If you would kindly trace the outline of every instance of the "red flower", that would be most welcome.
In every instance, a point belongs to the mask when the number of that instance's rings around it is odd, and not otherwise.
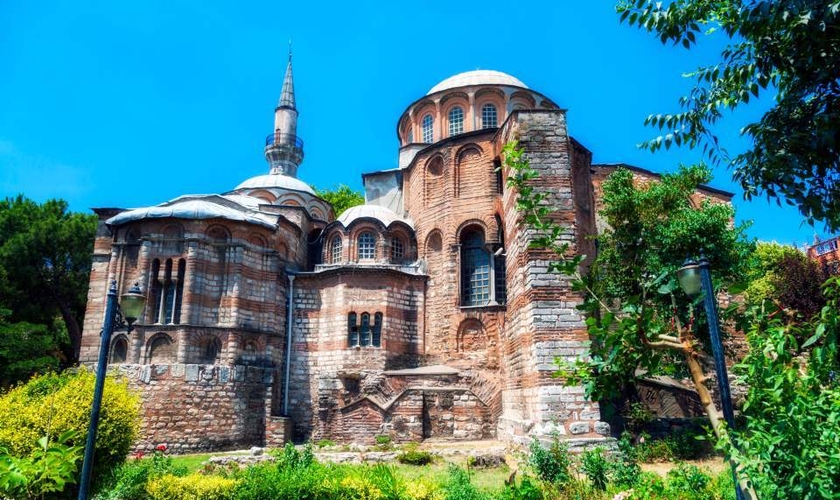
[[[143,458],[144,457],[144,453],[142,451],[138,451],[134,453],[133,456],[136,460],[139,460]]]
[[[161,444],[156,447],[156,451],[163,452],[165,452],[167,449],[166,445],[162,444]]]

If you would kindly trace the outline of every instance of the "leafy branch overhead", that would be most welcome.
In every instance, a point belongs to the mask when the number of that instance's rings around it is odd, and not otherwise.
[[[726,37],[730,43],[721,51],[719,63],[702,67],[688,74],[696,82],[690,93],[679,100],[680,112],[651,115],[644,121],[664,133],[641,146],[654,151],[674,145],[701,148],[714,162],[727,162],[749,198],[762,194],[797,205],[808,222],[824,221],[831,230],[840,229],[840,69],[840,0],[757,1],[753,0],[677,0],[665,3],[646,0],[620,0],[617,7],[622,21],[652,33],[664,44],[669,43],[690,49],[699,43],[702,37],[717,33]],[[776,100],[758,121],[744,126],[742,133],[750,139],[752,146],[732,157],[722,148],[714,127],[724,114],[767,94]]]

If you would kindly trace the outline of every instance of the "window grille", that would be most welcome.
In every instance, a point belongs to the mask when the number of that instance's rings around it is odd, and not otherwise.
[[[464,117],[464,113],[462,108],[456,106],[449,111],[449,136],[452,136],[463,133]]]
[[[495,105],[491,104],[485,104],[482,108],[482,128],[484,129],[497,127],[497,110]]]
[[[367,313],[363,313],[361,316],[360,344],[362,346],[369,346],[371,341],[371,334],[370,315]]]
[[[476,230],[465,235],[462,239],[462,253],[461,272],[462,292],[461,303],[465,306],[480,306],[488,303],[490,296],[490,268],[489,255],[484,246],[484,235]]]
[[[381,343],[381,331],[383,315],[377,312],[374,316],[374,323],[372,331],[372,346],[376,347],[380,347]]]
[[[341,262],[342,252],[342,240],[340,236],[335,236],[332,241],[330,248],[330,263],[335,264]]]
[[[357,321],[357,317],[356,313],[351,312],[348,316],[348,347],[354,347],[359,346],[359,331]]]
[[[392,261],[397,262],[401,261],[404,257],[404,247],[403,242],[399,237],[393,237],[391,243],[391,257]]]
[[[430,114],[423,117],[422,123],[422,138],[424,143],[433,143],[433,119]]]
[[[370,260],[375,258],[375,249],[376,239],[372,232],[363,232],[358,238],[358,260]]]

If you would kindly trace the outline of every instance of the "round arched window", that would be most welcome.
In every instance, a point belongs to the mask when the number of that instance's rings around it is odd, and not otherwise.
[[[498,120],[497,113],[497,109],[495,105],[489,103],[482,106],[482,129],[492,128],[496,128],[498,126],[497,121]]]
[[[424,143],[433,143],[433,124],[434,120],[431,114],[428,114],[423,117],[422,122],[422,139]]]
[[[342,240],[340,236],[336,236],[331,240],[330,251],[330,263],[336,264],[341,262],[342,252]]]
[[[358,238],[358,260],[371,260],[375,258],[375,248],[376,238],[372,232],[362,232]]]

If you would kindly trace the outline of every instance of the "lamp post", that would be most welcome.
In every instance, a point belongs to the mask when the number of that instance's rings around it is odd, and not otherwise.
[[[689,258],[677,272],[678,280],[682,289],[689,297],[694,298],[702,294],[709,327],[711,346],[714,360],[723,415],[727,425],[731,429],[736,428],[724,353],[721,339],[714,292],[711,280],[709,261],[701,254],[699,262]],[[739,486],[735,463],[731,462],[737,500],[744,500],[744,495]]]
[[[132,331],[134,322],[139,318],[145,305],[145,297],[137,283],[126,293],[122,295],[119,304],[117,300],[117,286],[116,281],[112,281],[107,295],[105,319],[102,329],[93,402],[92,406],[79,489],[78,500],[87,500],[93,464],[95,440],[98,427],[101,402],[106,374],[111,335],[115,329],[125,326],[129,335]]]

